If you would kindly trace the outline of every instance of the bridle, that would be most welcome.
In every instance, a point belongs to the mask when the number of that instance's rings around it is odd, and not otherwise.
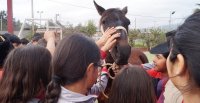
[[[118,73],[119,70],[120,70],[120,66],[116,64],[115,62],[112,64],[111,63],[107,63],[104,61],[104,64],[102,65],[104,67],[104,66],[111,66],[108,68],[108,76],[109,76],[109,78],[114,79],[115,78],[115,76],[113,76],[110,74],[111,68],[112,69],[115,75]],[[129,33],[127,32],[126,28],[122,26],[117,26],[115,27],[116,30],[122,30],[125,31],[126,35]],[[100,26],[101,32],[104,34],[105,32],[102,25]],[[108,98],[108,96],[104,93],[104,91],[102,91],[102,93],[105,97]],[[111,55],[111,56],[113,56]],[[112,57],[113,58],[113,57]],[[101,81],[100,82],[101,82]],[[101,83],[100,83],[101,84]]]
[[[126,34],[128,34],[128,33],[125,27],[121,26],[116,26],[115,29],[117,30],[121,30],[125,31]],[[102,33],[104,34],[105,33],[105,29],[104,31],[102,24],[100,27]]]
[[[108,74],[109,78],[114,79],[115,77],[110,74],[110,70],[112,69],[115,75],[116,74],[117,74],[120,68],[120,66],[119,66],[114,62],[113,64],[109,63],[105,63],[102,65],[103,67],[106,66],[110,66],[108,69]]]
[[[109,63],[105,63],[105,60],[103,66],[102,64],[103,67],[107,66],[111,66],[108,68],[108,74],[109,78],[113,79],[112,80],[116,78],[113,76],[111,76],[110,71],[112,69],[115,75],[118,73],[121,67],[114,62],[113,64]],[[103,96],[108,99],[109,98],[108,95],[106,95],[104,91],[101,91]],[[100,79],[100,83],[101,85],[101,81]],[[101,73],[100,72],[100,74],[101,74]]]
[[[112,69],[114,71],[115,75],[117,73],[117,71],[119,71],[120,66],[118,66],[115,62],[112,64],[111,63],[106,63],[104,62],[103,66],[111,66],[108,68],[108,75],[111,79],[114,79],[115,77],[111,76],[110,71]],[[129,33],[127,32],[126,28],[122,26],[117,26],[115,27],[116,30],[122,30],[125,31],[126,35]],[[102,25],[100,25],[101,32],[104,34],[105,32]],[[112,55],[111,55],[112,56]],[[113,58],[113,57],[112,57]]]

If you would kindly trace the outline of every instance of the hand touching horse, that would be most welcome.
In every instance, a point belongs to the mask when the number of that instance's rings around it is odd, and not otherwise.
[[[120,33],[120,37],[118,39],[116,44],[110,52],[107,52],[106,63],[113,63],[119,66],[118,70],[120,67],[129,63],[138,65],[149,62],[148,61],[148,60],[144,53],[136,49],[132,48],[131,47],[128,42],[128,27],[130,24],[130,20],[126,17],[127,11],[127,7],[125,7],[121,10],[117,8],[112,8],[105,10],[103,7],[99,6],[94,0],[94,4],[98,12],[101,17],[99,25],[100,23],[101,32],[104,33],[107,28],[110,27],[115,27],[117,33]],[[110,89],[112,82],[112,81],[113,80],[109,79],[107,87],[105,91],[105,93],[108,93]],[[103,99],[100,95],[99,102],[99,103],[103,103],[105,102],[105,98]],[[111,71],[110,75],[114,75],[115,74]]]

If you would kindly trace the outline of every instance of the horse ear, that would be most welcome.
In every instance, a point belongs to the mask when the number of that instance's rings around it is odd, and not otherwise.
[[[127,6],[123,8],[122,11],[124,14],[127,14],[128,10],[127,11]]]
[[[101,14],[106,10],[104,8],[98,5],[95,1],[96,0],[94,0],[94,4],[99,14],[99,15],[103,15]]]

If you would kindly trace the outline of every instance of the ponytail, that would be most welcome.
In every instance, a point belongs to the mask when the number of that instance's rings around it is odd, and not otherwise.
[[[57,103],[61,92],[61,85],[60,87],[61,81],[62,81],[60,77],[56,76],[53,76],[52,80],[49,84],[47,88],[45,99],[45,103]]]

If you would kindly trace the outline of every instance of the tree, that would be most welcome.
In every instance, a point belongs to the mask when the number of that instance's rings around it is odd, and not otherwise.
[[[90,37],[94,35],[96,33],[96,29],[97,29],[93,21],[91,20],[89,20],[86,25],[83,26],[80,22],[77,26],[74,27],[73,24],[72,24],[68,22],[67,25],[66,24],[64,31],[63,29],[63,34],[66,35],[71,34],[77,32],[75,33],[80,32],[84,33]]]
[[[83,27],[81,23],[78,24],[78,25],[74,27],[74,31],[77,32],[81,32],[84,27]]]
[[[157,28],[153,29],[147,30],[145,32],[141,33],[140,38],[142,38],[144,41],[149,51],[151,48],[152,47],[165,41],[166,37],[165,39],[165,35],[164,31],[160,30],[162,29]]]
[[[64,30],[63,31],[64,36],[67,35],[74,33],[74,29],[73,24],[72,24],[68,22],[67,25],[66,25]]]
[[[135,46],[135,40],[139,38],[138,35],[139,37],[140,31],[141,30],[135,29],[130,29],[128,35],[129,40],[129,44],[133,47]]]
[[[2,24],[2,28],[1,26],[2,30],[5,30],[3,31],[7,30],[7,15],[6,11],[2,10],[4,11],[0,11],[0,19],[3,19],[1,20]]]
[[[160,30],[162,29],[156,28],[158,29],[150,29],[150,32],[153,36],[153,40],[151,44],[151,46],[154,46],[163,42],[166,40],[164,31]]]
[[[16,20],[18,21],[14,22],[14,30],[17,30],[15,31],[20,30],[22,23],[21,24],[20,20]],[[15,20],[14,19],[14,21],[15,21]]]
[[[84,25],[83,27],[81,23],[80,23],[76,26],[74,28],[73,24],[69,23],[68,21],[66,26],[65,24],[65,28],[64,26],[63,31],[64,36],[67,35],[74,33],[78,33],[84,31],[82,30],[86,30],[85,29]],[[84,28],[84,29],[83,29],[83,28]]]
[[[3,11],[0,11],[0,24],[2,21],[2,30],[5,31],[7,30],[7,13],[4,9]],[[16,31],[20,30],[21,24],[22,24],[18,19],[17,22],[15,18],[13,18],[13,22],[14,30],[18,30]],[[2,19],[2,20],[1,21],[1,19]]]
[[[97,28],[92,20],[89,20],[87,23],[87,25],[85,27],[81,28],[81,32],[88,34],[87,35],[91,37],[92,36],[96,33]]]

